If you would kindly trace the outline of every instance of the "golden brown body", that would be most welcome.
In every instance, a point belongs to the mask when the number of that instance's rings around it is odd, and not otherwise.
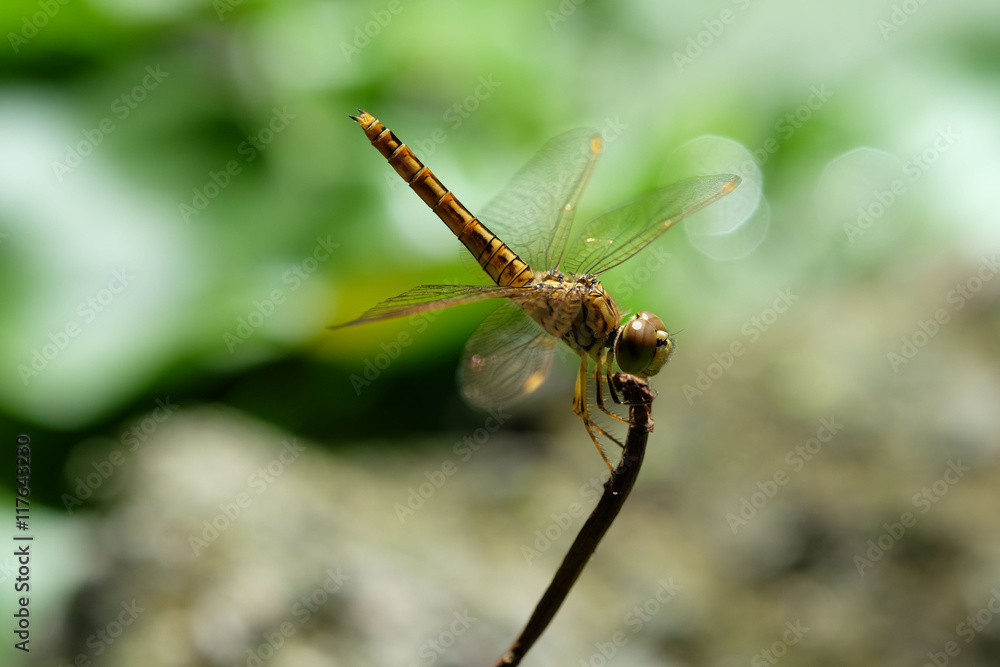
[[[469,211],[413,153],[382,123],[366,112],[360,110],[358,116],[352,116],[362,127],[372,144],[388,161],[397,172],[467,248],[483,269],[498,286],[525,286],[535,281],[531,268]]]
[[[595,357],[616,329],[621,318],[619,310],[598,280],[591,276],[567,276],[557,271],[538,274],[468,210],[414,154],[382,123],[366,112],[361,111],[355,119],[362,127],[373,145],[397,172],[467,248],[483,269],[497,285],[532,287],[531,294],[511,298],[548,332],[562,340],[578,353]]]
[[[468,210],[394,134],[366,111],[350,117],[360,124],[370,142],[471,253],[496,285],[424,285],[381,303],[350,324],[376,321],[492,298],[505,298],[513,302],[499,308],[481,324],[467,344],[462,368],[465,397],[481,407],[496,406],[535,390],[548,372],[556,340],[561,340],[581,356],[573,405],[609,468],[613,469],[597,438],[597,433],[622,444],[590,419],[586,400],[589,357],[595,360],[596,406],[613,418],[626,421],[603,406],[602,369],[614,400],[619,403],[612,379],[612,366],[616,361],[623,372],[646,378],[656,374],[670,357],[674,345],[661,319],[642,310],[623,323],[621,313],[596,276],[628,259],[680,220],[734,190],[740,177],[728,174],[698,177],[660,189],[590,221],[566,253],[576,205],[602,146],[599,135],[571,132],[552,141],[498,198],[502,204],[483,213],[494,226],[510,236],[533,266],[529,265]],[[579,273],[561,273],[560,266]],[[557,178],[549,177],[564,164]]]

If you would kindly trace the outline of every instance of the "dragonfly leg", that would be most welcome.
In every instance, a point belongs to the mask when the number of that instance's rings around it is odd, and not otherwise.
[[[604,364],[606,373],[606,377],[609,387],[609,392],[614,402],[618,405],[630,406],[636,404],[634,403],[625,401],[621,398],[619,396],[615,388],[612,372],[613,360],[613,354],[611,359],[606,359]],[[603,351],[602,356],[607,355],[606,351]],[[656,393],[654,392],[653,396],[655,399]],[[622,420],[627,422],[629,420]]]
[[[623,444],[590,419],[586,399],[586,390],[588,375],[587,371],[588,359],[587,355],[582,355],[582,362],[578,374],[574,397],[573,407],[574,411],[583,421],[587,431],[609,469],[614,473],[614,468],[608,458],[600,444],[595,431],[624,448]]]
[[[621,401],[617,395],[610,371],[611,365],[607,359],[607,350],[602,350],[598,358],[594,374],[596,390],[597,391],[596,402],[599,409],[606,414],[619,421],[625,423],[629,423],[629,420],[618,415],[610,411],[605,407],[603,395],[603,387],[602,368],[606,369],[606,375],[610,393],[615,403],[621,404]]]

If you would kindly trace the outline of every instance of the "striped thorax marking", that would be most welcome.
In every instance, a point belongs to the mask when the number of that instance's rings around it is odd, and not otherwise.
[[[599,280],[590,275],[578,275],[568,276],[553,270],[542,274],[534,289],[544,291],[546,298],[539,299],[527,297],[523,299],[514,298],[530,316],[552,335],[561,339],[576,352],[596,357],[617,329],[622,316],[615,302],[604,290]]]

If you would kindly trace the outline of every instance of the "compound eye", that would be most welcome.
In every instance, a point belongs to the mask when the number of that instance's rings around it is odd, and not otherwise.
[[[615,345],[615,353],[618,364],[623,372],[634,375],[639,375],[644,372],[652,361],[656,353],[657,341],[657,328],[646,318],[642,317],[642,312],[624,325]]]
[[[658,331],[666,331],[666,327],[663,321],[656,315],[648,311],[641,311],[636,314],[636,318],[640,318],[648,322]]]
[[[643,378],[651,377],[657,374],[670,358],[674,348],[674,343],[661,319],[647,311],[640,311],[627,324],[623,325],[615,345],[615,351],[621,371]]]

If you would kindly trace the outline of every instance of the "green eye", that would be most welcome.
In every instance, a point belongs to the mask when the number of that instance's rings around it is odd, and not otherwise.
[[[615,344],[615,355],[619,366],[623,372],[641,377],[649,377],[658,373],[673,351],[673,343],[661,319],[649,312],[643,311],[638,313],[622,327]]]

